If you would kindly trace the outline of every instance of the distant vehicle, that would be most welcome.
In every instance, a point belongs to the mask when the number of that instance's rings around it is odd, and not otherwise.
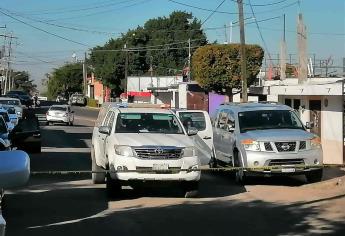
[[[79,105],[86,106],[87,102],[86,97],[82,94],[72,94],[69,99],[69,105]]]
[[[208,165],[208,164],[212,165],[214,163],[210,163],[214,158],[213,130],[210,117],[208,112],[200,110],[173,110],[180,119],[186,130],[187,130],[191,127],[198,129],[198,134],[194,136],[190,136],[193,140],[195,145],[198,150],[198,155],[200,159],[202,165]]]
[[[9,139],[9,134],[7,126],[5,121],[1,115],[0,117],[0,151],[10,150],[11,148],[11,143]]]
[[[28,154],[22,151],[0,151],[0,206],[3,206],[4,202],[2,201],[4,197],[5,191],[13,188],[23,186],[28,182],[30,174],[30,162]],[[3,217],[0,208],[0,236],[5,236],[6,221]]]
[[[47,125],[49,125],[53,123],[64,123],[67,125],[71,125],[72,127],[74,120],[74,111],[71,111],[71,107],[68,105],[54,105],[50,107],[46,114]]]
[[[32,96],[30,96],[26,93],[22,91],[19,91],[13,90],[8,92],[7,91],[6,96],[14,98],[16,98],[20,99],[21,103],[22,104],[28,107],[32,106],[33,105],[33,101],[31,97]]]
[[[68,101],[68,99],[62,95],[58,95],[56,99],[56,102],[64,103]]]
[[[14,106],[8,105],[4,105],[0,104],[0,108],[2,108],[6,110],[7,110],[9,118],[10,118],[10,120],[15,127],[18,123],[19,119],[15,109]]]
[[[16,113],[19,119],[21,119],[23,115],[23,108],[21,103],[19,99],[15,98],[4,97],[0,97],[0,104],[5,105],[9,105],[14,107],[16,111]]]
[[[198,130],[191,126],[187,132],[178,118],[173,112],[169,110],[149,108],[121,108],[116,105],[104,107],[100,112],[100,117],[104,117],[101,122],[96,122],[92,137],[91,157],[92,161],[92,170],[100,172],[98,173],[93,173],[92,178],[94,183],[99,183],[106,182],[108,193],[113,194],[117,194],[120,190],[122,185],[131,185],[136,183],[151,182],[178,183],[185,194],[185,197],[194,197],[197,193],[201,172],[197,170],[200,166],[200,161],[197,155],[197,151],[192,141],[188,136],[196,135]],[[120,171],[116,173],[112,172],[105,176],[104,170]],[[191,171],[182,171],[184,168]]]
[[[14,124],[11,121],[8,114],[7,110],[1,107],[0,108],[0,116],[2,116],[4,120],[5,121],[9,132],[14,128]]]
[[[322,180],[322,168],[315,166],[323,163],[323,158],[321,142],[319,137],[307,131],[311,126],[308,122],[305,127],[293,109],[285,105],[275,104],[246,103],[242,104],[237,104],[232,103],[221,105],[218,109],[216,114],[213,118],[214,138],[214,142],[216,153],[216,161],[221,164],[226,163],[235,167],[254,168],[259,169],[249,171],[247,170],[236,170],[236,181],[244,183],[246,176],[257,175],[274,175],[278,174],[289,175],[297,174],[306,176],[308,182],[317,182]],[[302,167],[305,165],[312,165],[316,167]],[[263,168],[267,166],[273,166],[276,168]]]
[[[38,119],[35,115],[31,117],[27,117],[24,119],[20,120],[17,126],[16,125],[10,134],[9,133],[9,138],[12,142],[12,146],[15,147],[20,150],[24,150],[29,152],[40,153],[41,151],[41,135],[39,123]]]

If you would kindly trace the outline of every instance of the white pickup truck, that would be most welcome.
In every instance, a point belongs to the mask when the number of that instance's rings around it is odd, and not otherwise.
[[[200,171],[196,169],[200,168],[200,162],[193,142],[189,136],[197,135],[197,129],[193,128],[186,130],[179,119],[172,111],[168,110],[153,108],[122,108],[113,104],[102,108],[93,131],[91,153],[93,174],[92,175],[93,183],[102,183],[106,182],[108,192],[112,194],[120,192],[122,186],[132,185],[132,183],[150,182],[178,182],[181,186],[185,193],[185,197],[191,197],[196,195],[200,178]],[[110,174],[105,175],[104,170],[109,170]]]

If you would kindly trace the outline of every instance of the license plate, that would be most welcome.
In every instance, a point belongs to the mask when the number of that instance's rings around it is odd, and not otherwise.
[[[295,168],[283,168],[282,171],[284,173],[290,173],[295,172]]]
[[[157,171],[165,171],[169,170],[169,165],[167,164],[153,164],[152,170]]]

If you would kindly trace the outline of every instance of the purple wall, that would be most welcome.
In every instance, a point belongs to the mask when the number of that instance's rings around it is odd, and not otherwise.
[[[216,110],[219,106],[221,104],[227,101],[227,97],[225,95],[221,95],[214,93],[209,93],[209,113],[211,117],[213,116]]]

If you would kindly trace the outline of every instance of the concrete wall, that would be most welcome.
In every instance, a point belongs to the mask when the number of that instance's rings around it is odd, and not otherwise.
[[[132,92],[148,91],[147,88],[152,87],[168,87],[168,86],[182,82],[182,76],[174,76],[154,77],[145,77],[147,76],[139,77],[129,76],[128,78],[127,91]]]

